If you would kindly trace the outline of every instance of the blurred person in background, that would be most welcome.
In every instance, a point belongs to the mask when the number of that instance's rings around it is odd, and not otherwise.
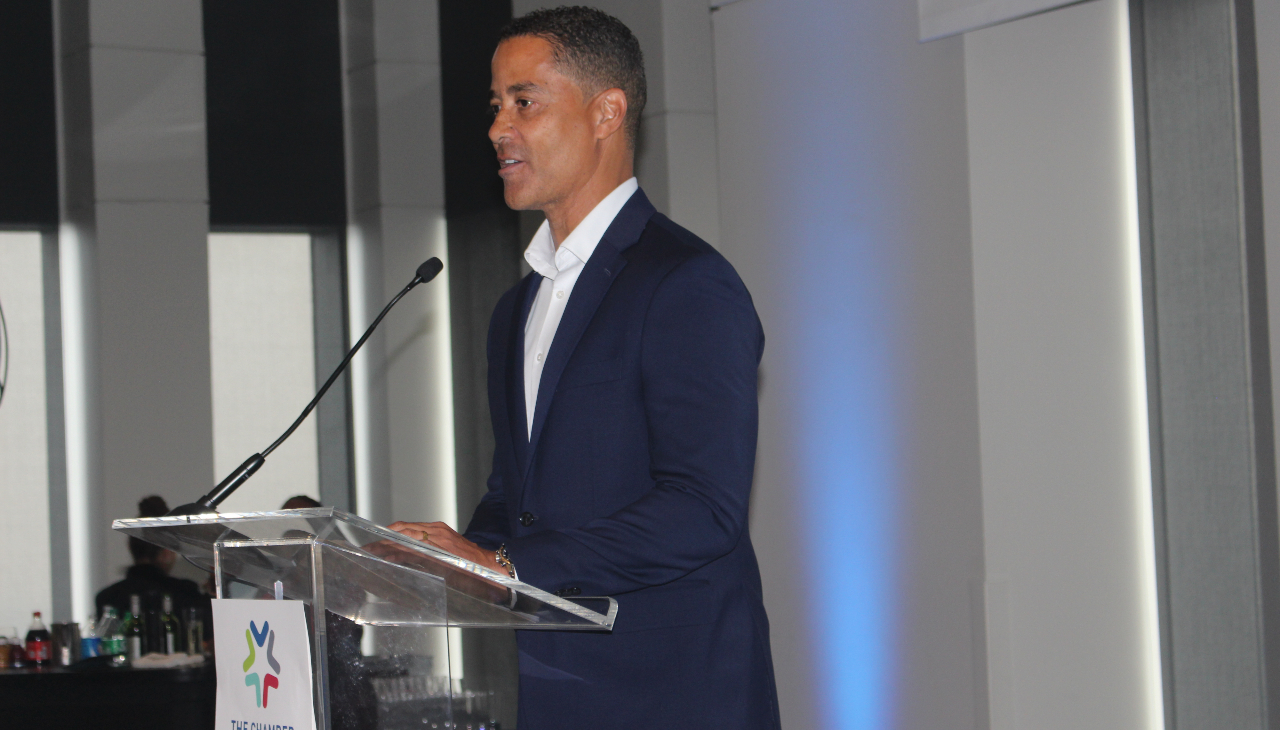
[[[177,553],[134,537],[128,537],[128,545],[134,564],[128,568],[124,579],[100,591],[96,597],[96,612],[100,619],[106,606],[113,606],[121,617],[130,610],[130,595],[140,595],[144,612],[157,612],[161,610],[164,595],[172,596],[174,613],[178,616],[185,616],[189,608],[196,608],[206,627],[206,639],[212,634],[211,599],[194,581],[169,576],[177,559]],[[138,506],[138,518],[165,516],[170,511],[163,497],[153,495],[142,499]]]
[[[281,507],[282,510],[300,509],[317,508],[322,507],[321,503],[311,497],[304,495],[298,495],[288,499]]]

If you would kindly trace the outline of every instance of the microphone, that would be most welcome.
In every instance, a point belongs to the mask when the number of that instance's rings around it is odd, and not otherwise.
[[[195,502],[179,506],[170,511],[167,516],[191,515],[216,513],[216,507],[253,475],[265,463],[265,459],[294,432],[314,409],[320,400],[394,305],[414,287],[432,280],[443,270],[443,263],[434,256],[420,265],[415,272],[415,276],[385,307],[346,355],[299,416],[282,435],[261,452],[253,454],[208,493]]]

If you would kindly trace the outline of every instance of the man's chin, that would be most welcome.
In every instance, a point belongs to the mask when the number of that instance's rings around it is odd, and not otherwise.
[[[540,210],[541,206],[535,201],[533,196],[526,194],[522,194],[523,191],[516,187],[508,185],[504,187],[504,199],[509,208],[517,211],[536,210]]]

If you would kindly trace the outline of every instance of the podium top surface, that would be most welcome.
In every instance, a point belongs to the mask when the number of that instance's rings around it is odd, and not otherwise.
[[[114,520],[112,529],[173,551],[216,573],[270,592],[279,580],[287,597],[301,599],[362,624],[605,631],[612,630],[618,605],[612,598],[562,598],[332,507],[277,511],[174,516]]]

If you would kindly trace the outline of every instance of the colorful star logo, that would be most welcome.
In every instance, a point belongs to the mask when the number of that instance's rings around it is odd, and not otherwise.
[[[246,674],[245,685],[254,687],[258,708],[267,708],[269,688],[279,688],[278,675],[282,668],[273,655],[275,632],[269,629],[269,622],[265,622],[260,633],[254,622],[250,620],[250,625],[245,634],[249,653],[243,664],[243,669]],[[262,647],[266,643],[266,660],[273,673],[267,673],[261,679],[258,672],[249,672],[254,667],[257,657],[255,646]]]

